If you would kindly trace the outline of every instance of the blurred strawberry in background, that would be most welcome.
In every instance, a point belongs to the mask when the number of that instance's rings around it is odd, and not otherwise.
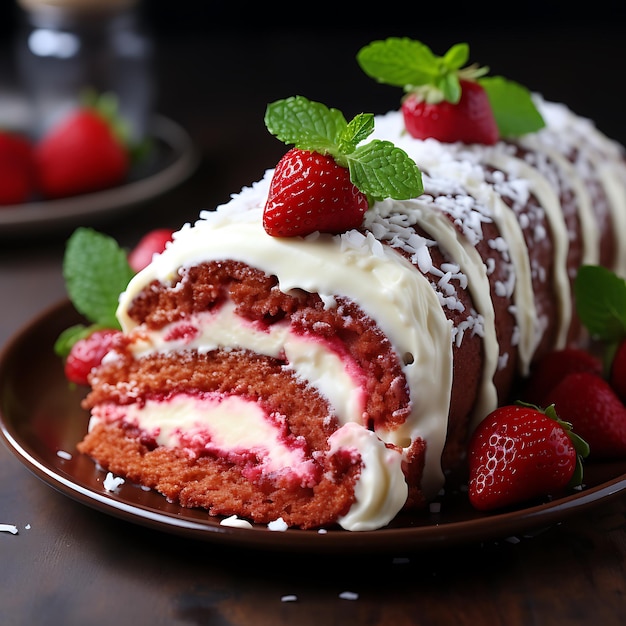
[[[29,139],[15,132],[7,131],[0,131],[0,206],[19,204],[30,200],[36,192],[36,179],[33,146]]]

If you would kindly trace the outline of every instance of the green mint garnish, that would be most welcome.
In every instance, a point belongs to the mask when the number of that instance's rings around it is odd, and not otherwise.
[[[269,104],[265,114],[265,123],[269,131],[280,140],[298,149],[315,152],[332,157],[341,166],[349,169],[351,182],[372,201],[390,198],[401,200],[417,197],[423,193],[423,187],[421,173],[416,165],[405,152],[390,142],[375,139],[366,144],[360,144],[374,131],[374,115],[367,113],[358,114],[349,123],[340,111],[300,96],[295,96]]]
[[[501,137],[514,137],[537,131],[546,126],[543,118],[537,109],[528,90],[519,84],[499,76],[481,78],[478,82],[484,88],[487,93]]]
[[[603,344],[602,356],[604,372],[608,377],[616,351],[620,344],[626,337],[626,281],[607,268],[593,265],[586,265],[579,268],[574,284],[574,294],[578,316],[592,338]]]
[[[578,316],[593,338],[611,344],[617,343],[626,336],[626,281],[610,270],[603,267],[591,265],[586,265],[579,268],[574,284],[574,292]]]
[[[391,37],[385,40],[375,41],[364,47],[357,54],[357,62],[367,75],[381,83],[403,88],[406,94],[416,93],[428,103],[434,104],[444,100],[456,104],[461,96],[460,79],[475,80],[486,90],[501,136],[510,137],[535,132],[545,126],[545,122],[533,103],[531,95],[525,87],[501,77],[485,77],[490,69],[474,65],[465,66],[469,58],[469,46],[465,43],[455,44],[442,56],[437,56],[424,43],[406,38]]]
[[[66,356],[74,342],[97,328],[120,328],[115,314],[118,304],[119,295],[127,286],[134,273],[129,265],[126,253],[113,238],[87,227],[78,227],[67,241],[63,264],[63,274],[68,295],[76,310],[90,322],[91,326],[79,325],[67,329],[60,335],[55,344],[55,352],[61,356]]]

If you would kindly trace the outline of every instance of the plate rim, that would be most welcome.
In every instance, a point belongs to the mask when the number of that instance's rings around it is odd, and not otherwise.
[[[506,539],[511,536],[522,536],[531,531],[551,527],[564,521],[570,517],[618,497],[626,490],[626,473],[552,501],[510,511],[490,513],[470,519],[440,523],[436,514],[430,514],[434,522],[427,525],[391,527],[368,531],[348,531],[341,529],[330,529],[326,531],[289,529],[283,532],[270,530],[264,525],[253,525],[252,529],[219,525],[220,518],[193,519],[182,506],[177,514],[126,500],[114,492],[98,491],[67,476],[57,468],[37,456],[19,436],[13,419],[5,414],[4,406],[0,403],[0,437],[8,449],[31,473],[58,492],[88,507],[135,524],[165,532],[204,541],[214,541],[238,547],[306,552],[361,553],[376,553],[402,550],[406,552],[465,544],[471,542]],[[10,337],[0,351],[0,393],[4,390],[13,354],[30,335],[38,331],[55,315],[78,316],[69,299],[63,299],[46,308]],[[105,472],[94,465],[94,472]]]
[[[199,152],[192,139],[182,126],[167,116],[160,114],[153,114],[149,128],[150,138],[162,141],[174,152],[174,160],[158,170],[138,179],[101,191],[47,201],[40,201],[0,207],[0,236],[14,235],[35,227],[48,228],[65,225],[79,218],[93,218],[105,215],[113,215],[147,201],[173,188],[190,176],[199,164]]]

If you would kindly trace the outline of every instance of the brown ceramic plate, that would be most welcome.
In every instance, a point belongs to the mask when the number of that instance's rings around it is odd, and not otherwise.
[[[198,163],[198,155],[191,139],[183,128],[167,117],[157,115],[152,118],[148,136],[152,143],[152,150],[145,162],[134,167],[126,183],[103,191],[55,200],[33,202],[17,205],[0,207],[0,236],[30,235],[79,224],[83,225],[104,217],[108,218],[136,207],[174,188],[191,175]]]
[[[617,496],[626,490],[626,463],[586,464],[586,488],[572,495],[526,508],[495,514],[481,514],[472,509],[463,493],[451,493],[442,498],[440,513],[425,512],[401,515],[388,527],[370,532],[353,532],[331,529],[324,533],[291,529],[285,532],[271,531],[265,526],[244,529],[221,526],[219,518],[210,518],[205,511],[181,508],[155,493],[125,482],[117,492],[108,492],[103,485],[105,475],[91,460],[75,452],[75,446],[86,431],[88,416],[79,406],[86,389],[71,389],[64,377],[60,360],[53,354],[53,343],[62,330],[82,320],[67,300],[51,308],[32,321],[7,344],[0,356],[0,431],[8,447],[23,464],[42,480],[65,495],[100,511],[140,525],[201,540],[264,549],[310,552],[353,552],[364,553],[420,550],[471,542],[522,537],[558,523],[569,516]]]

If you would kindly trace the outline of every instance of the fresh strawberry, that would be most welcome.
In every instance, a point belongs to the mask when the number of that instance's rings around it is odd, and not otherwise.
[[[88,376],[92,369],[100,364],[103,358],[110,349],[116,336],[120,335],[121,331],[113,329],[100,329],[93,332],[87,336],[76,341],[72,347],[65,361],[65,366],[64,370],[66,378],[71,382],[82,385],[88,385]]]
[[[8,131],[0,131],[0,206],[4,206],[24,203],[33,197],[36,190],[36,178],[33,145],[27,137],[16,132]]]
[[[369,206],[367,198],[351,181],[348,169],[337,164],[332,157],[293,148],[284,155],[277,165],[271,183],[263,217],[263,225],[268,234],[278,237],[305,235],[317,230],[321,232],[340,233],[359,226]]]
[[[560,493],[567,487],[580,484],[582,477],[582,458],[588,451],[585,442],[573,433],[569,425],[558,418],[552,406],[544,411],[530,405],[506,405],[493,411],[478,425],[471,437],[468,450],[469,476],[468,493],[471,504],[478,510],[486,511],[524,503],[530,500]]]
[[[172,240],[173,229],[161,228],[152,230],[144,235],[130,252],[128,256],[128,261],[130,266],[134,272],[138,272],[149,264],[152,260],[154,254],[161,253],[165,248],[167,243]]]
[[[602,376],[602,363],[599,358],[582,349],[576,348],[564,348],[549,352],[538,360],[533,366],[529,377],[526,382],[523,397],[524,401],[540,406],[546,406],[551,403],[546,399],[548,393],[568,374],[578,372],[588,372]]]
[[[500,77],[487,77],[488,68],[475,65],[465,66],[469,58],[469,45],[455,44],[441,57],[436,55],[424,43],[406,38],[391,37],[385,40],[372,42],[357,53],[357,61],[365,73],[379,82],[403,88],[405,94],[401,108],[406,129],[411,136],[419,139],[434,138],[443,142],[459,142],[492,145],[500,138],[514,137],[539,130],[546,124],[536,107],[528,90],[519,84]]]
[[[600,376],[587,372],[568,374],[547,396],[550,402],[554,403],[556,410],[561,418],[571,423],[576,432],[588,442],[590,449],[590,458],[618,458],[626,456],[626,408],[607,381]]]
[[[436,103],[430,103],[417,94],[410,94],[403,101],[401,108],[406,129],[412,137],[419,139],[433,138],[446,143],[460,142],[492,145],[496,143],[499,137],[499,132],[486,91],[476,81],[460,80],[461,96],[459,101],[454,103],[443,100]]]
[[[35,159],[37,165],[40,189],[44,197],[51,199],[65,197],[102,190],[122,183],[127,176],[130,166],[130,153],[111,121],[93,107],[79,106],[41,138],[35,148]]]
[[[366,144],[361,144],[374,130],[374,118],[372,114],[360,114],[348,123],[341,112],[300,96],[296,96],[269,104],[265,117],[267,129],[286,144],[295,144],[293,148],[283,156],[274,171],[263,215],[263,225],[268,234],[281,237],[304,236],[316,231],[336,233],[359,227],[370,202],[386,198],[407,199],[421,195],[423,188],[420,171],[406,153],[387,141],[374,140]]]

